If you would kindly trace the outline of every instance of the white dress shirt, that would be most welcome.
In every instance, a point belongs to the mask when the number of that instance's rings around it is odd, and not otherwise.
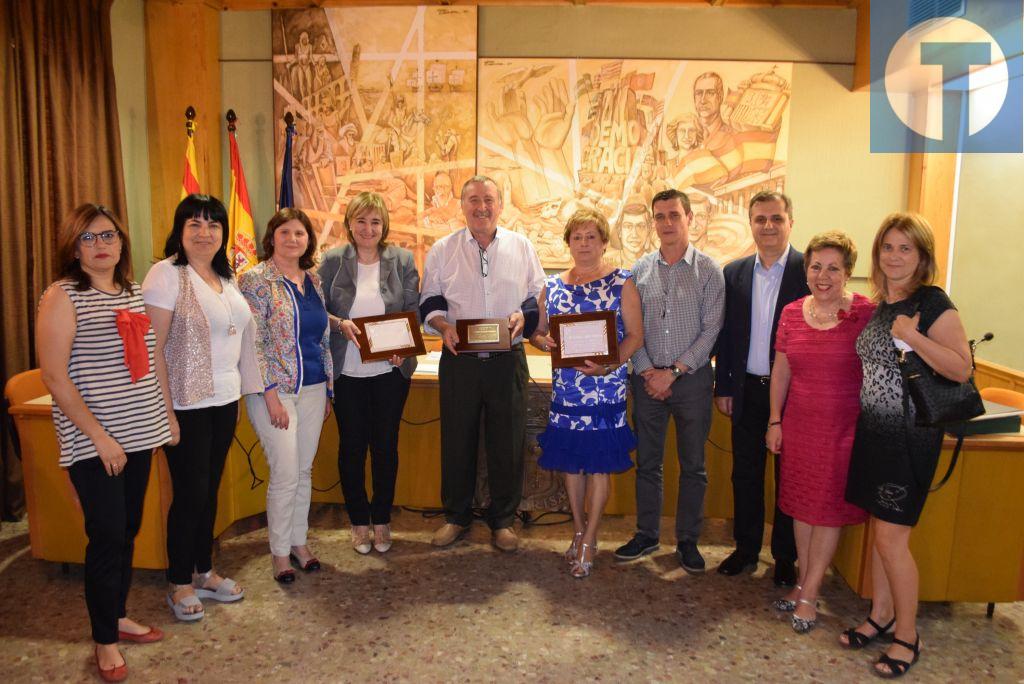
[[[425,261],[421,292],[421,304],[432,297],[441,296],[447,301],[447,312],[436,309],[426,314],[423,328],[429,332],[439,332],[428,323],[441,314],[451,323],[461,319],[506,318],[520,309],[522,302],[530,297],[536,297],[542,289],[545,275],[534,247],[526,237],[498,226],[495,236],[483,251],[467,227],[440,239],[432,247]],[[512,343],[522,340],[520,335]]]

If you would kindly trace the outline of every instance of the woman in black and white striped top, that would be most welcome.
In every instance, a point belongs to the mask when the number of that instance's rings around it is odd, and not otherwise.
[[[120,640],[148,643],[162,638],[161,630],[140,624],[126,617],[126,599],[130,587],[134,539],[139,529],[153,448],[174,441],[153,361],[155,336],[149,324],[139,286],[131,280],[130,244],[127,235],[110,212],[102,207],[86,203],[68,214],[59,234],[58,255],[61,278],[46,291],[41,299],[36,331],[36,342],[43,380],[53,396],[53,417],[60,447],[60,466],[67,468],[83,512],[88,540],[85,562],[85,586],[98,672],[105,681],[123,681],[128,670],[116,644]]]

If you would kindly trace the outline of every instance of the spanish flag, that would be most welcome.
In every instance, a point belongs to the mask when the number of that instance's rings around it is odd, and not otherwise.
[[[189,121],[187,125],[187,143],[185,157],[185,165],[182,182],[182,188],[181,195],[179,199],[183,199],[190,194],[196,194],[201,192],[198,177],[198,168],[196,160],[196,155],[193,136],[195,125],[194,121]]]
[[[231,180],[228,207],[229,236],[227,248],[237,275],[257,265],[257,258],[254,225],[250,201],[235,135],[235,127],[233,120],[228,126]]]

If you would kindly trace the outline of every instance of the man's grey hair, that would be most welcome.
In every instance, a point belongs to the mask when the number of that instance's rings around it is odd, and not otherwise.
[[[471,184],[476,183],[490,183],[496,190],[498,198],[500,204],[503,204],[502,191],[495,180],[485,175],[474,175],[463,184],[460,194],[460,200],[464,199],[467,187]]]

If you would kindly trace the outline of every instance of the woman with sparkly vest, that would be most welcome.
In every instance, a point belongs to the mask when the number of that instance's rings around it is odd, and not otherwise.
[[[165,450],[174,494],[167,521],[168,580],[171,586],[167,601],[178,620],[191,621],[203,618],[201,598],[230,603],[244,598],[243,589],[232,580],[219,575],[212,566],[213,527],[217,509],[217,492],[237,421],[239,396],[262,390],[254,354],[254,328],[249,307],[235,284],[233,270],[225,253],[229,229],[226,209],[218,198],[193,193],[179,203],[164,251],[166,259],[152,266],[143,284],[143,297],[156,334],[156,370],[163,382],[166,403],[173,408],[172,428],[180,429],[180,443]]]

